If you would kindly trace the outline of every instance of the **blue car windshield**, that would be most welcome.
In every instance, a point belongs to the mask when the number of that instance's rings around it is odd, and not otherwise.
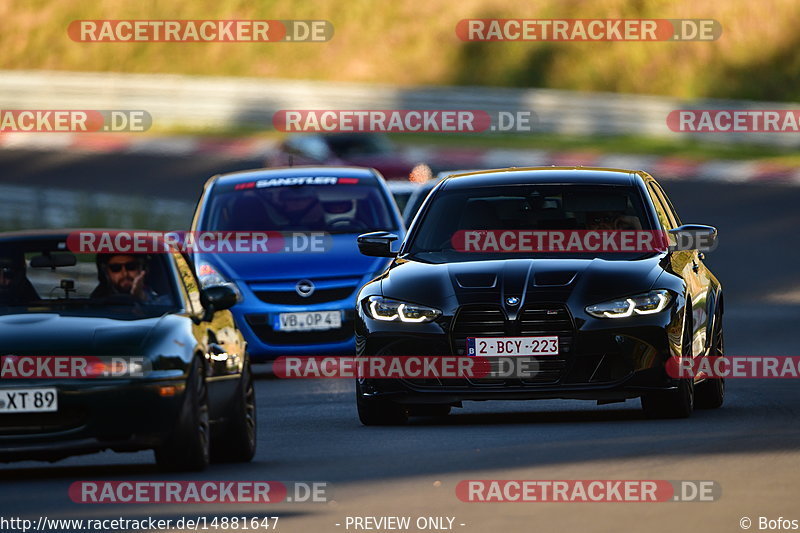
[[[314,177],[316,178],[277,178],[235,185],[226,184],[215,187],[201,223],[201,230],[214,231],[322,231],[332,233],[361,233],[383,230],[397,230],[387,196],[379,185],[371,179]]]

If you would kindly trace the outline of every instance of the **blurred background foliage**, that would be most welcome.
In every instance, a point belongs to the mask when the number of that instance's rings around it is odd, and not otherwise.
[[[171,2],[116,0],[85,2],[78,0],[0,0],[0,30],[3,34],[0,69],[38,69],[263,77],[417,85],[477,85],[527,87],[665,95],[687,98],[710,97],[795,101],[800,97],[800,3],[795,0],[729,0],[590,0],[437,0],[419,1],[339,0],[175,0]],[[454,27],[461,18],[714,18],[722,24],[722,38],[713,42],[577,42],[555,43],[517,42],[466,43],[457,38]],[[335,35],[328,43],[82,43],[70,41],[66,31],[70,22],[77,19],[179,19],[325,19],[334,23]]]

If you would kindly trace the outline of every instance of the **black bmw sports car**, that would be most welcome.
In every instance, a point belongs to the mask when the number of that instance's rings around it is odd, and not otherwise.
[[[69,456],[109,449],[120,452],[153,449],[158,466],[167,470],[200,470],[211,461],[250,461],[256,446],[255,392],[245,343],[228,309],[237,302],[238,291],[228,284],[200,289],[192,267],[180,252],[126,255],[122,253],[83,254],[69,251],[66,233],[44,232],[0,233],[0,462],[30,459],[53,461]]]
[[[668,372],[668,360],[723,355],[722,285],[704,265],[701,249],[712,249],[717,231],[711,226],[683,225],[662,188],[648,173],[630,170],[549,167],[476,172],[447,177],[430,193],[397,253],[391,250],[396,237],[383,231],[359,237],[362,254],[395,257],[387,270],[360,290],[357,302],[356,336],[358,356],[482,356],[511,362],[514,372],[493,371],[483,376],[376,379],[371,375],[357,380],[357,404],[360,420],[367,425],[402,423],[414,414],[445,414],[466,400],[584,399],[607,403],[639,398],[648,417],[688,417],[695,408],[719,408],[724,398],[724,381],[697,374],[692,379]],[[664,247],[617,247],[615,237],[627,233],[664,236]],[[524,234],[529,240],[538,233],[552,239],[559,235],[583,239],[584,247],[520,245]],[[600,243],[600,234],[611,238]]]

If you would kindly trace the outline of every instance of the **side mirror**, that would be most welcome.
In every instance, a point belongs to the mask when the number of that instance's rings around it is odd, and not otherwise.
[[[671,230],[668,232],[675,237],[675,245],[671,246],[671,250],[688,250],[711,251],[716,248],[718,232],[716,228],[708,225],[686,224]]]
[[[212,320],[214,312],[228,309],[238,303],[240,294],[237,288],[231,283],[209,286],[203,289],[200,294],[201,304],[205,310],[204,321]]]
[[[367,256],[380,257],[395,257],[397,253],[391,251],[391,244],[399,238],[397,235],[384,231],[380,231],[363,234],[358,236],[357,241],[360,253]]]

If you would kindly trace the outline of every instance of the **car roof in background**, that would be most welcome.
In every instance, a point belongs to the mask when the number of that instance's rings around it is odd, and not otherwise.
[[[376,171],[370,168],[346,166],[294,166],[288,167],[248,170],[218,175],[211,179],[216,183],[229,184],[243,183],[257,180],[266,179],[296,177],[318,177],[368,178],[377,179]]]
[[[452,175],[446,178],[444,186],[449,190],[476,187],[498,185],[547,184],[623,185],[631,186],[640,173],[631,170],[619,169],[579,167],[532,167],[528,168],[513,168],[483,171]]]
[[[396,192],[405,192],[403,191],[411,192],[416,190],[427,184],[429,182],[423,183],[418,183],[410,181],[396,180],[387,180],[387,185],[391,191]]]

